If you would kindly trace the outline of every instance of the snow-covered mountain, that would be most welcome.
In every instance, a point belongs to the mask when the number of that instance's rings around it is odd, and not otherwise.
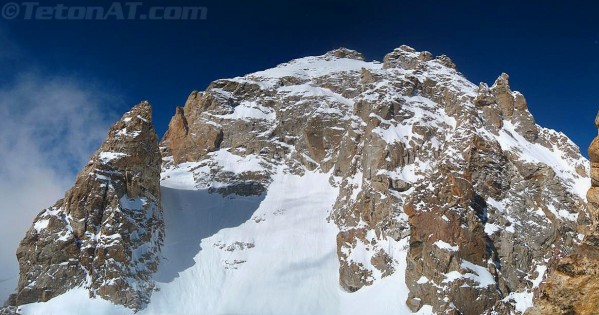
[[[116,314],[136,312],[145,314],[520,314],[532,305],[533,293],[558,260],[573,250],[590,224],[584,197],[590,185],[588,162],[565,135],[536,125],[522,94],[511,91],[508,75],[502,74],[491,87],[483,83],[475,85],[462,76],[450,59],[403,46],[388,54],[382,62],[366,62],[360,53],[342,48],[321,56],[301,58],[264,71],[214,82],[203,92],[193,92],[183,108],[178,108],[159,147],[161,152],[160,193],[156,192],[155,145],[135,138],[152,139],[151,127],[128,127],[148,124],[149,105],[138,105],[113,127],[105,143],[82,173],[72,191],[90,192],[75,202],[60,203],[40,213],[19,249],[21,276],[18,291],[9,301],[24,314]],[[82,187],[83,183],[110,191],[111,207],[99,206],[109,199]],[[63,244],[71,249],[61,255],[52,253]],[[57,271],[62,275],[68,271],[81,277],[56,278]],[[106,250],[118,239],[118,251]]]

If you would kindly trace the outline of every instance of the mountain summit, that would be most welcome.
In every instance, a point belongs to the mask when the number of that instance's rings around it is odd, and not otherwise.
[[[13,304],[48,301],[21,306],[24,315],[59,308],[66,314],[77,311],[59,306],[81,296],[83,291],[146,314],[361,314],[521,314],[529,308],[546,272],[578,245],[591,224],[584,197],[590,185],[588,161],[565,135],[536,125],[523,95],[511,90],[508,74],[501,74],[492,85],[471,83],[459,73],[451,59],[403,46],[386,55],[383,62],[367,62],[359,52],[343,48],[318,56],[297,59],[268,70],[212,82],[204,92],[192,92],[184,107],[178,107],[160,144],[156,144],[147,116],[131,114],[149,105],[138,105],[113,128],[106,143],[82,172],[66,200],[76,191],[78,204],[61,202],[39,215],[18,250],[22,275]],[[127,310],[97,298],[81,304],[112,312]],[[63,281],[50,281],[46,270],[58,270],[66,276],[71,264],[76,272]],[[70,254],[46,252],[64,238]],[[114,213],[124,219],[111,222]],[[109,251],[114,241],[120,250]],[[92,276],[108,270],[108,276]]]

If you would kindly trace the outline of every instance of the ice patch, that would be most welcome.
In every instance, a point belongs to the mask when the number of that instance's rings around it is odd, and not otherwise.
[[[265,171],[265,169],[262,164],[263,164],[263,160],[258,156],[253,154],[245,156],[239,156],[232,153],[225,149],[220,150],[209,154],[213,161],[216,162],[220,169],[224,172],[230,172],[234,173],[239,174],[247,172],[260,172]]]
[[[143,197],[130,198],[128,195],[123,195],[119,201],[121,208],[138,211],[144,210],[148,202],[147,198]]]
[[[39,234],[41,230],[47,228],[49,224],[49,219],[43,219],[45,220],[40,220],[36,222],[35,222],[34,226],[33,226],[37,233]]]
[[[227,119],[250,120],[254,120],[275,121],[276,117],[275,111],[271,108],[266,107],[254,102],[245,101],[235,107],[233,113],[225,115],[213,115],[216,117]]]
[[[492,274],[488,270],[487,268],[477,265],[465,260],[462,260],[461,267],[467,270],[472,271],[462,274],[457,271],[453,271],[445,274],[445,278],[442,283],[447,283],[455,281],[459,279],[469,279],[477,283],[478,283],[477,288],[484,288],[491,285],[495,285],[495,281]]]
[[[459,246],[457,245],[452,245],[442,240],[438,240],[432,244],[438,247],[438,248],[452,252],[455,252],[459,250]]]
[[[484,230],[487,235],[491,235],[501,230],[501,227],[496,224],[488,223],[484,225],[486,226],[485,227]]]
[[[113,160],[122,158],[123,157],[128,156],[127,154],[118,152],[108,152],[104,151],[106,152],[100,152],[99,156],[98,156],[100,160],[104,163],[107,163]]]

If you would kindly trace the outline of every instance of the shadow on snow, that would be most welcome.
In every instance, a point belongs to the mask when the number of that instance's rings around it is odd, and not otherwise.
[[[264,198],[265,194],[254,196],[242,196],[232,195],[224,196],[218,193],[211,193],[207,190],[183,190],[161,187],[162,203],[164,211],[165,229],[166,234],[162,251],[163,260],[154,278],[157,282],[167,283],[178,277],[179,273],[191,267],[195,264],[194,258],[201,250],[200,244],[202,239],[212,236],[222,229],[236,227],[249,220]]]

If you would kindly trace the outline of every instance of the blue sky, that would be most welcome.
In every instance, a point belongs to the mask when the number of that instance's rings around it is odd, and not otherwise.
[[[176,105],[181,105],[192,90],[203,90],[212,80],[240,75],[270,67],[297,57],[320,54],[340,46],[348,47],[364,53],[368,59],[381,60],[386,53],[402,44],[407,44],[419,50],[428,50],[435,54],[447,54],[456,62],[459,70],[475,83],[483,81],[491,84],[502,71],[510,74],[513,89],[521,91],[527,98],[532,113],[541,125],[562,131],[585,149],[595,133],[591,125],[599,105],[599,61],[599,5],[574,1],[497,1],[350,1],[194,1],[161,1],[163,5],[205,6],[209,9],[206,20],[192,21],[0,21],[0,26],[21,52],[11,61],[3,81],[9,80],[24,67],[34,67],[43,73],[80,78],[95,83],[106,92],[119,97],[119,101],[108,105],[120,113],[142,99],[149,99],[155,105],[155,124],[160,135],[164,132]],[[79,5],[105,3],[96,1],[61,1]],[[156,5],[161,2],[143,1],[144,6]]]

